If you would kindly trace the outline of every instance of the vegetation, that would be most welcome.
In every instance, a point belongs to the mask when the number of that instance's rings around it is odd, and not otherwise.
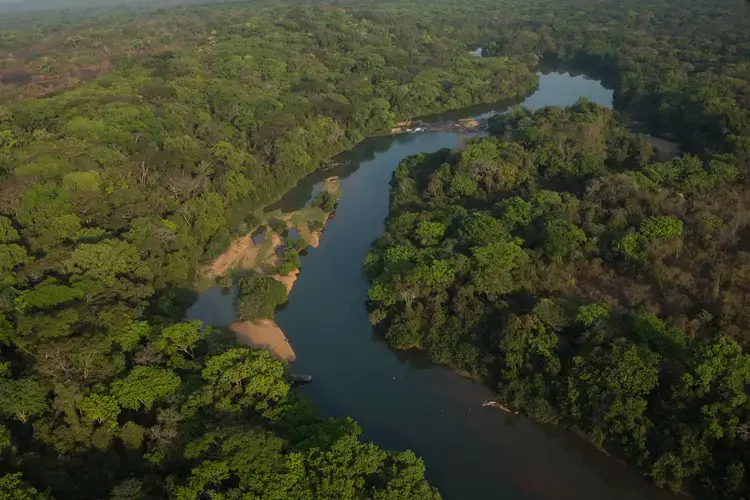
[[[393,348],[423,347],[433,361],[450,365],[496,383],[502,400],[537,420],[575,427],[639,465],[659,485],[679,491],[688,480],[708,495],[724,498],[742,497],[744,468],[750,457],[747,389],[750,382],[750,356],[742,350],[750,340],[743,328],[746,296],[736,247],[746,211],[730,210],[716,199],[745,199],[744,165],[732,154],[682,157],[655,163],[653,150],[643,137],[631,134],[614,113],[584,100],[568,109],[546,108],[533,114],[523,109],[491,120],[494,137],[471,140],[464,149],[408,158],[395,171],[387,229],[367,257],[364,270],[372,283],[369,293],[373,322],[379,324]],[[733,278],[727,279],[725,263],[731,262]]]
[[[423,481],[423,464],[411,454],[392,454],[358,441],[355,423],[320,421],[301,399],[287,391],[281,364],[256,351],[229,346],[220,331],[210,332],[195,323],[180,323],[199,264],[220,254],[232,238],[253,228],[256,210],[332,156],[371,134],[389,130],[398,119],[526,93],[537,83],[534,70],[516,58],[470,59],[462,43],[408,23],[369,19],[346,8],[307,8],[232,4],[145,11],[98,12],[86,20],[84,14],[40,15],[8,22],[0,40],[6,70],[0,92],[0,336],[3,342],[0,399],[4,421],[3,488],[65,498],[195,498],[207,496],[282,498],[436,498],[436,492]],[[286,296],[283,286],[271,278],[252,276],[238,281],[242,318],[269,317]],[[283,256],[280,272],[299,266],[298,249],[292,247]],[[319,204],[332,209],[336,198],[326,193]]]
[[[387,229],[365,261],[365,272],[372,284],[369,294],[373,318],[394,348],[425,348],[431,359],[472,373],[497,384],[501,399],[536,419],[574,427],[638,466],[660,486],[713,498],[745,498],[748,493],[746,466],[750,461],[750,404],[747,399],[750,368],[744,265],[747,230],[747,172],[750,165],[750,89],[746,7],[736,2],[650,3],[631,1],[604,7],[581,1],[576,9],[538,1],[516,9],[523,14],[476,41],[489,56],[526,55],[530,61],[578,66],[612,84],[619,116],[583,101],[568,110],[518,111],[490,121],[492,137],[473,141],[461,152],[443,152],[406,159],[395,173]],[[652,132],[680,140],[686,155],[659,163],[643,138],[625,131],[626,117],[634,128],[645,122]],[[493,20],[478,24],[490,30]]]
[[[272,318],[277,307],[286,302],[287,294],[285,286],[274,278],[267,276],[256,274],[251,275],[240,279],[237,284],[239,294],[237,301],[238,317],[242,320],[249,320],[267,318]],[[298,253],[292,252],[295,256]]]
[[[353,421],[322,421],[283,381],[283,365],[259,351],[236,347],[220,332],[182,319],[198,266],[223,251],[231,238],[256,226],[255,211],[333,155],[403,119],[526,94],[536,85],[540,61],[580,65],[615,86],[617,108],[657,133],[671,133],[691,156],[658,163],[644,140],[628,133],[615,115],[583,102],[571,111],[520,112],[491,124],[495,138],[472,142],[464,152],[412,158],[399,168],[387,232],[368,260],[374,320],[381,320],[392,346],[424,346],[432,358],[496,380],[507,401],[539,419],[579,426],[596,441],[618,447],[660,483],[677,489],[687,479],[708,496],[738,498],[747,490],[748,437],[745,232],[747,221],[745,174],[750,156],[747,17],[736,0],[576,1],[576,8],[548,0],[426,4],[397,0],[372,5],[345,1],[335,5],[262,2],[2,15],[0,38],[0,289],[0,496],[16,498],[195,498],[204,497],[432,499],[438,494],[423,481],[424,466],[412,453],[394,454],[360,442]],[[283,299],[276,284],[254,276],[242,281],[241,309],[250,317],[267,314]],[[468,49],[482,45],[488,58],[471,57]],[[299,265],[291,251],[283,265]]]

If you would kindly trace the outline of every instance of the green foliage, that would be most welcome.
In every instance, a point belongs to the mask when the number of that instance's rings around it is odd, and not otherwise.
[[[609,319],[611,312],[609,307],[604,304],[595,303],[591,304],[586,304],[579,307],[575,319],[576,322],[586,327],[591,327],[601,321]]]
[[[421,245],[426,246],[434,246],[442,239],[446,229],[446,227],[443,223],[428,221],[422,221],[417,225],[416,234]]]
[[[74,279],[82,281],[91,286],[113,286],[117,284],[119,277],[131,277],[135,279],[144,279],[150,277],[150,271],[140,257],[137,250],[134,246],[120,240],[106,240],[100,243],[79,245],[73,252],[70,258],[64,264],[65,271],[74,276]]]
[[[493,243],[482,247],[474,247],[472,251],[474,263],[471,276],[477,291],[492,295],[501,295],[510,293],[524,286],[523,272],[529,261],[528,256],[517,243]]]
[[[85,293],[79,288],[71,288],[63,285],[49,284],[42,283],[32,289],[22,293],[15,300],[17,307],[25,311],[29,308],[44,309],[48,309],[58,305],[83,298]]]
[[[658,382],[658,368],[659,356],[645,348],[632,345],[616,344],[609,351],[597,350],[589,360],[579,357],[573,359],[574,366],[568,381],[567,403],[575,417],[585,422],[593,438],[601,442],[604,438],[617,439],[627,452],[636,460],[641,459],[647,448],[646,437],[652,422],[645,416],[647,404],[645,397],[655,388]]]
[[[482,213],[473,213],[469,217],[462,221],[458,233],[460,243],[470,246],[481,245],[496,243],[501,243],[510,239],[510,235],[499,221],[488,214]]]
[[[334,211],[338,202],[338,198],[335,194],[330,192],[324,189],[312,202],[312,206],[316,206],[329,213]]]
[[[36,490],[36,489],[25,484],[21,473],[17,473],[13,474],[7,474],[0,477],[0,500],[41,500],[47,498]]]
[[[285,276],[301,267],[301,261],[298,250],[294,248],[286,247],[281,256],[281,261],[276,271],[280,275]]]
[[[114,381],[111,385],[112,393],[123,408],[134,410],[144,407],[148,412],[156,402],[165,398],[176,392],[181,386],[180,377],[170,370],[152,366],[135,366],[125,378]]]
[[[96,394],[93,394],[82,399],[77,403],[78,407],[85,417],[100,424],[105,424],[111,427],[117,427],[117,418],[121,411],[116,399],[112,396]]]
[[[622,238],[615,242],[614,246],[614,250],[624,255],[628,260],[637,261],[643,258],[642,252],[643,238],[640,234],[632,232],[627,232]]]
[[[635,336],[643,343],[648,345],[655,351],[661,354],[665,355],[669,354],[675,357],[679,357],[682,349],[687,346],[688,340],[684,332],[679,329],[669,325],[655,316],[651,315],[640,315],[635,318],[634,331]]]
[[[651,217],[641,222],[640,229],[640,233],[645,237],[650,239],[661,238],[681,238],[683,234],[683,225],[682,221],[671,217],[666,217],[659,216],[655,217]]]
[[[40,415],[48,409],[47,398],[48,390],[41,382],[28,378],[14,380],[4,379],[0,380],[0,413],[6,416],[14,418],[24,423],[31,418]]]
[[[87,171],[85,172],[72,172],[64,175],[62,181],[63,189],[70,191],[99,191],[101,183],[101,180],[98,172],[94,171]]]
[[[544,240],[543,247],[547,255],[554,259],[562,259],[577,251],[580,247],[587,239],[584,231],[569,221],[564,219],[547,219],[544,223]]]
[[[179,353],[194,359],[194,348],[205,334],[209,336],[210,332],[203,332],[203,323],[197,320],[193,320],[172,325],[162,330],[161,334],[155,344],[157,350],[163,351],[172,356]]]
[[[14,243],[19,241],[20,237],[17,231],[13,226],[12,221],[8,218],[0,215],[0,244]]]
[[[582,2],[575,6],[545,1],[449,5],[347,3],[328,6],[214,4],[140,10],[75,9],[3,16],[2,54],[34,76],[31,85],[0,85],[0,322],[3,416],[14,431],[14,452],[4,455],[0,494],[7,498],[41,498],[16,475],[56,498],[130,498],[175,496],[229,498],[437,498],[423,478],[424,466],[410,454],[390,454],[358,441],[351,422],[322,423],[308,415],[295,396],[278,397],[283,372],[274,364],[238,357],[217,364],[228,373],[238,363],[249,376],[199,378],[207,360],[226,352],[221,334],[173,324],[185,309],[182,297],[204,262],[220,254],[254,211],[358,141],[408,118],[526,94],[536,86],[539,58],[582,65],[614,86],[618,112],[681,144],[675,158],[654,163],[653,139],[631,134],[614,113],[584,100],[569,109],[518,110],[489,120],[494,137],[469,140],[463,153],[443,152],[406,159],[395,173],[387,232],[366,262],[375,318],[393,346],[426,348],[431,359],[501,383],[503,397],[536,419],[573,425],[627,455],[660,484],[677,489],[690,483],[703,495],[729,499],[746,497],[747,345],[746,263],[748,135],[747,18],[739,2]],[[243,297],[252,313],[268,316],[282,300],[280,289],[268,281]],[[115,431],[109,423],[121,396],[126,400]],[[188,457],[187,448],[208,436],[210,443]],[[467,48],[482,44],[485,58],[468,57]],[[607,316],[596,304],[611,304]]]
[[[532,204],[520,197],[516,196],[503,201],[499,204],[498,208],[501,213],[500,219],[507,230],[510,231],[523,228],[532,222],[533,216],[533,211]]]
[[[275,312],[276,308],[286,302],[287,298],[287,294],[285,286],[278,281],[270,277],[257,274],[250,274],[252,275],[238,279],[237,285],[239,292],[237,299],[238,316],[243,320],[247,320],[267,318],[272,318]]]
[[[136,348],[142,338],[147,337],[149,334],[151,329],[149,324],[143,321],[135,322],[129,319],[119,328],[115,329],[113,328],[112,334],[110,337],[112,341],[120,346],[122,350],[129,352]]]
[[[246,348],[235,348],[207,359],[202,370],[202,376],[207,383],[203,397],[210,397],[212,406],[221,411],[235,411],[245,407],[251,407],[258,411],[265,411],[273,404],[282,401],[287,395],[289,387],[284,381],[284,365],[264,350],[253,350]]]
[[[480,378],[497,382],[502,404],[521,410],[537,421],[573,426],[597,444],[616,450],[650,475],[657,484],[677,491],[692,483],[707,498],[742,498],[747,489],[740,457],[746,457],[749,372],[744,289],[734,284],[747,278],[747,258],[738,248],[747,237],[746,209],[740,200],[749,195],[738,177],[747,166],[746,153],[714,153],[732,148],[718,129],[702,139],[703,154],[683,156],[655,164],[650,147],[611,112],[584,100],[567,109],[519,110],[490,118],[490,129],[496,138],[471,140],[464,150],[415,156],[402,162],[395,172],[385,233],[375,242],[364,263],[373,322],[393,348],[423,348],[432,361],[462,369]],[[615,63],[628,79],[618,84],[633,93],[617,99],[647,114],[652,99],[660,100],[663,109],[683,100],[678,90],[649,92],[639,86],[650,80],[658,89],[663,75],[654,73],[652,80],[631,69],[637,58]],[[439,259],[450,263],[451,271],[434,286],[425,277],[430,263]],[[489,48],[490,54],[510,50],[516,40],[499,35],[503,42]],[[432,235],[426,221],[438,222],[443,230]],[[682,138],[702,135],[680,126]],[[736,123],[734,130],[745,136],[750,130]],[[591,48],[569,44],[579,55]],[[670,120],[682,113],[675,107],[669,112]],[[609,51],[622,57],[622,47]],[[555,50],[546,44],[538,53]],[[660,114],[653,122],[665,124]]]
[[[0,244],[0,271],[2,271],[2,276],[0,279],[0,286],[12,286],[16,281],[12,273],[17,268],[32,261],[29,257],[25,248],[15,244]]]
[[[125,423],[119,431],[118,436],[126,447],[133,449],[140,449],[144,440],[145,431],[143,427],[131,421]]]

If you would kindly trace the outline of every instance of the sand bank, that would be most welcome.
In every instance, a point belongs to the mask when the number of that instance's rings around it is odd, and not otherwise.
[[[278,274],[271,276],[275,279],[285,285],[287,291],[287,295],[290,293],[298,277],[300,271],[297,269],[285,276],[282,276]]]
[[[237,322],[230,325],[230,328],[235,334],[239,343],[253,347],[268,349],[273,355],[282,360],[288,362],[294,361],[296,358],[295,354],[288,340],[285,336],[283,332],[273,320],[268,319],[264,319],[254,322]]]
[[[248,234],[231,242],[229,248],[222,254],[206,269],[205,274],[210,277],[222,276],[232,269],[237,268],[248,268],[253,266],[258,254],[259,248],[252,240],[252,235]]]

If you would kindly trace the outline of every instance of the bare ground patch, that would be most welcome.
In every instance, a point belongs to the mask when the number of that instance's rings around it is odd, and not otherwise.
[[[230,328],[235,334],[238,342],[252,347],[268,349],[272,354],[283,361],[290,362],[295,360],[296,356],[288,340],[285,336],[283,332],[273,320],[267,319],[263,319],[256,322],[249,322],[251,321],[233,323]]]

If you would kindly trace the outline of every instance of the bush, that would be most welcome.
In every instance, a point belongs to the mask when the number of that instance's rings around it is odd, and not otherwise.
[[[333,212],[335,209],[338,201],[337,197],[333,194],[327,191],[323,191],[313,200],[312,205],[317,206],[327,212]]]
[[[280,235],[284,234],[288,228],[287,222],[283,220],[279,219],[270,219],[268,222],[268,226],[276,233]]]
[[[237,300],[238,317],[242,320],[249,320],[265,318],[272,318],[277,307],[283,304],[287,298],[286,288],[282,283],[270,277],[257,274],[254,274],[240,279],[237,284],[239,292]]]
[[[274,270],[278,274],[284,276],[297,269],[301,268],[301,262],[298,251],[292,248],[286,248],[283,252],[280,265]]]

